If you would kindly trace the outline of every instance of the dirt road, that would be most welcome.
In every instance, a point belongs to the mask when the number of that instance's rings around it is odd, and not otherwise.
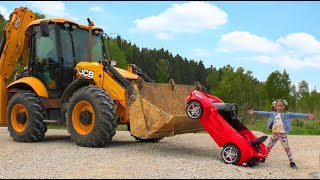
[[[289,142],[292,148],[294,158],[299,169],[295,170],[290,168],[285,152],[279,143],[276,144],[265,163],[256,166],[252,168],[225,164],[222,160],[220,154],[222,148],[218,147],[208,134],[189,134],[177,135],[173,137],[166,137],[158,143],[141,143],[136,141],[130,136],[129,132],[123,131],[118,131],[109,145],[103,148],[89,148],[79,147],[71,140],[69,135],[66,130],[57,130],[49,129],[43,141],[36,143],[22,143],[14,142],[10,136],[6,127],[0,127],[0,178],[95,178],[146,178],[150,179],[165,178],[195,178],[199,179],[208,178],[236,178],[245,179],[258,178],[262,179],[279,178],[291,179],[294,178],[320,178],[313,174],[319,174],[320,158],[320,136],[303,136],[289,135]],[[255,132],[259,136],[263,134],[259,132]]]

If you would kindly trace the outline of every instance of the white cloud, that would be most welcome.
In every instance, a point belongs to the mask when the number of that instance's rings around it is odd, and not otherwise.
[[[160,32],[158,33],[156,33],[156,37],[157,39],[166,40],[173,40],[173,34],[172,33]]]
[[[8,19],[9,21],[10,11],[8,11],[5,7],[1,6],[0,7],[0,12],[4,17],[7,21]]]
[[[29,1],[29,2],[34,9],[36,9],[32,11],[36,12],[40,11],[39,13],[43,14],[48,18],[58,17],[67,18],[78,22],[79,18],[72,16],[67,12],[66,13],[66,8],[64,2],[62,1]]]
[[[284,55],[280,56],[271,58],[273,59],[273,63],[277,64],[282,67],[284,68],[291,69],[298,69],[306,67],[316,67],[320,68],[320,63],[315,63],[314,60],[313,60],[309,58],[302,59],[298,59],[298,58],[286,55]]]
[[[92,11],[97,12],[102,12],[103,10],[103,8],[99,6],[93,6],[89,9]]]
[[[211,56],[211,52],[209,50],[205,49],[197,48],[199,49],[193,49],[192,52],[194,54],[197,56],[203,57],[207,57]]]
[[[253,56],[251,57],[241,57],[238,59],[242,60],[257,61],[263,63],[271,63],[272,58],[269,56]]]
[[[283,45],[290,50],[299,53],[306,54],[310,54],[319,53],[320,51],[320,42],[316,40],[317,39],[313,36],[309,34],[305,33],[291,33],[293,34],[289,34],[285,37],[284,38],[282,37],[277,40],[277,42]]]
[[[222,35],[218,45],[218,51],[223,52],[244,52],[253,54],[245,57],[238,58],[239,60],[252,61],[269,64],[273,64],[287,69],[299,69],[308,67],[309,68],[320,68],[320,42],[315,39],[312,35],[305,33],[296,33],[288,34],[285,38],[281,37],[274,42],[264,37],[259,36],[246,32],[236,31],[226,34]]]
[[[136,31],[146,31],[155,32],[159,37],[159,33],[161,34],[169,33],[173,38],[173,34],[181,32],[190,32],[194,33],[209,29],[214,29],[226,23],[227,21],[227,14],[223,11],[217,7],[207,2],[189,2],[182,4],[174,4],[159,15],[147,17],[140,19],[136,19],[134,22]]]
[[[299,69],[307,67],[316,68],[320,68],[320,55],[303,58],[299,58],[286,54],[282,55],[278,55],[262,56],[257,56],[241,57],[237,59],[241,60],[252,61],[264,63],[269,64],[274,64],[286,69]]]
[[[280,45],[269,40],[263,37],[258,36],[250,33],[248,32],[239,31],[235,31],[230,33],[222,35],[220,40],[219,43],[218,51],[222,52],[241,51],[263,52],[275,52],[280,50]]]

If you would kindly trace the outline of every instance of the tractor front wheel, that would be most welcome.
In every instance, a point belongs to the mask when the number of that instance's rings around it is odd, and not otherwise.
[[[112,140],[112,138],[116,133],[116,129],[118,125],[116,113],[116,106],[113,100],[106,91],[96,86],[85,86],[76,91],[70,99],[69,101],[69,105],[67,109],[67,127],[72,139],[80,146],[91,147],[101,147]]]

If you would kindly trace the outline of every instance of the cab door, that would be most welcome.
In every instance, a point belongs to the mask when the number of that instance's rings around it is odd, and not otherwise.
[[[33,38],[33,44],[34,42],[32,53],[31,53],[33,57],[31,67],[32,75],[40,79],[44,84],[48,90],[50,96],[50,92],[54,93],[59,90],[59,85],[58,81],[59,77],[59,68],[60,68],[57,48],[55,28],[55,24],[49,24],[49,36],[45,37],[41,34],[39,26],[34,26],[34,31],[37,32]]]
[[[59,33],[59,39],[61,54],[61,65],[62,71],[61,73],[63,77],[62,76],[61,83],[61,88],[64,90],[71,84],[74,79],[74,68],[76,64],[74,48],[74,38],[72,34],[72,28],[67,28],[62,24],[61,24],[58,29],[59,29],[58,35]]]

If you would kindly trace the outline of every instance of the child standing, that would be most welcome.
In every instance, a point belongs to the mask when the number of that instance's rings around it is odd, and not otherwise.
[[[290,167],[294,169],[298,169],[296,165],[293,160],[292,154],[288,143],[287,134],[288,132],[292,131],[291,120],[291,118],[307,118],[311,119],[315,118],[315,115],[310,113],[306,114],[298,113],[287,112],[288,106],[288,104],[286,100],[278,99],[272,103],[273,112],[261,111],[255,111],[251,109],[247,112],[251,115],[255,114],[257,115],[270,117],[267,126],[268,129],[272,129],[272,135],[267,146],[268,153],[269,152],[270,152],[272,148],[276,143],[279,139],[281,143],[287,154],[288,158],[290,162]]]

